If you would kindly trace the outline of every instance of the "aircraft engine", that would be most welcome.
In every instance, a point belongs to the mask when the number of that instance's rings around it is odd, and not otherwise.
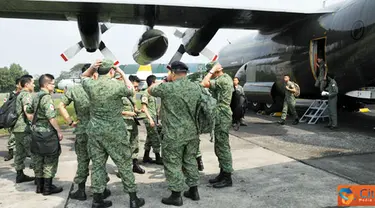
[[[133,58],[136,62],[137,63],[141,65],[146,65],[158,59],[164,55],[168,47],[168,40],[166,36],[162,31],[155,29],[150,29],[145,32],[141,37],[136,45],[135,45],[133,53]]]

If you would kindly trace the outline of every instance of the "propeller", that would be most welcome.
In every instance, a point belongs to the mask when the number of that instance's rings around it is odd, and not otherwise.
[[[74,45],[70,47],[66,50],[60,55],[65,62],[72,58],[81,51],[84,47],[82,41],[80,41]],[[99,47],[99,49],[103,55],[106,59],[115,60],[115,65],[119,64],[118,60],[116,58],[112,52],[107,48],[103,41],[101,41]],[[107,31],[112,27],[110,24],[106,23],[100,23],[100,25],[101,33],[103,34]]]
[[[183,55],[186,51],[184,44],[181,44],[176,52],[172,58],[169,63],[170,64],[175,61],[180,61]],[[211,61],[213,61],[217,60],[218,56],[212,51],[206,47],[199,53],[204,56]],[[193,33],[197,30],[195,29],[187,29],[184,33],[176,29],[174,33],[175,36],[181,39],[188,33]]]

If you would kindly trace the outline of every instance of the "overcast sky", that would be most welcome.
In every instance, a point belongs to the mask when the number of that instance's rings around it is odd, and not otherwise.
[[[81,40],[76,22],[9,19],[0,19],[1,43],[1,50],[0,67],[4,66],[8,66],[12,63],[18,63],[32,75],[38,74],[49,73],[59,75],[61,71],[68,70],[77,63],[90,62],[103,57],[99,50],[94,53],[87,53],[84,48],[72,59],[65,63],[59,55],[69,47]],[[134,46],[139,38],[145,30],[144,26],[119,24],[113,24],[113,27],[102,36],[102,40],[118,59],[121,64],[131,64],[135,63],[132,57],[132,53]],[[252,7],[290,10],[314,10],[322,7],[322,0],[268,0],[266,4],[265,1],[233,0],[205,0],[205,6],[211,6],[215,5],[224,6],[228,6],[228,2],[231,2],[232,7],[236,3],[245,7]],[[254,32],[247,30],[225,30],[221,29],[207,46],[216,53],[229,42]],[[169,46],[166,54],[154,63],[167,63],[173,55],[181,43],[180,39],[173,36],[173,32],[177,28],[156,26],[155,28],[160,29],[165,32],[169,40]],[[204,56],[192,57],[186,54],[182,57],[182,61],[189,62],[204,62],[208,61]],[[190,0],[189,3],[198,5],[200,0]],[[179,1],[186,2],[181,0],[175,0],[171,2]],[[153,0],[152,2],[159,2],[159,0]],[[160,2],[166,2],[166,0],[160,0]],[[184,28],[178,28],[184,32]]]

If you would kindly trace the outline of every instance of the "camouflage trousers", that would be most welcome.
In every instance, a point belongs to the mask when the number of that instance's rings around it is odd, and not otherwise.
[[[202,156],[201,152],[198,146],[198,149],[196,157],[197,158]]]
[[[214,140],[214,145],[215,153],[218,159],[219,163],[219,167],[225,172],[229,173],[233,172],[232,163],[232,157],[230,144],[229,139],[229,130],[231,126],[232,122],[232,116],[228,110],[218,110],[217,115],[215,119]]]
[[[107,183],[106,178],[106,163],[108,159],[109,155],[113,161],[118,168],[118,171],[121,176],[121,180],[124,188],[124,192],[136,192],[136,187],[134,175],[132,171],[132,167],[131,148],[129,143],[126,138],[126,131],[112,132],[109,134],[88,134],[89,138],[88,143],[88,148],[89,156],[92,161],[91,188],[93,193],[103,193]]]
[[[199,141],[198,134],[196,139],[185,141],[178,141],[170,139],[165,134],[162,143],[162,150],[164,169],[165,174],[169,189],[172,191],[180,192],[184,190],[186,184],[190,187],[198,185],[199,178],[199,174],[197,164],[196,157],[199,147]]]
[[[58,162],[61,151],[57,154],[53,156],[44,156],[36,154],[32,154],[32,158],[34,161],[34,169],[35,177],[40,178],[54,178],[57,171],[58,166]]]
[[[152,128],[148,122],[145,122],[146,130],[147,130],[147,134],[146,141],[144,147],[145,151],[149,151],[151,148],[152,146],[154,154],[155,153],[160,153],[160,143],[161,141],[160,136],[157,130],[157,128],[156,126]]]
[[[85,182],[86,182],[87,178],[89,175],[89,168],[90,158],[89,158],[87,145],[88,141],[88,135],[86,134],[78,134],[76,135],[75,146],[75,150],[77,157],[77,169],[76,174],[74,180],[75,183],[78,184]]]
[[[125,121],[127,128],[127,140],[129,141],[131,148],[132,155],[132,159],[136,159],[138,158],[139,148],[139,136],[138,127],[134,120],[130,119],[125,119]]]
[[[15,149],[16,143],[14,134],[10,131],[9,130],[10,136],[8,140],[7,147],[8,150],[12,150],[11,149],[15,151]]]
[[[295,118],[293,119],[298,119],[298,115],[295,108],[296,102],[295,98],[294,97],[292,98],[284,98],[283,108],[282,113],[281,120],[285,120],[287,116],[288,111],[290,111],[291,115]]]
[[[25,165],[24,163],[28,155],[31,155],[30,148],[30,144],[31,140],[30,135],[23,132],[14,132],[15,145],[17,150],[14,154],[14,162],[16,171],[22,170],[25,169]],[[33,162],[33,157],[32,159],[32,164]]]

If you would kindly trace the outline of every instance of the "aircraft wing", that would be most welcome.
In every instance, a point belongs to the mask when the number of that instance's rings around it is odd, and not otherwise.
[[[270,30],[284,26],[294,21],[300,20],[316,14],[329,13],[334,11],[323,10],[311,12],[297,11],[290,11],[270,9],[254,8],[247,8],[223,6],[219,7],[211,6],[198,6],[190,5],[184,1],[184,3],[173,5],[161,0],[150,1],[142,0],[135,1],[127,0],[113,0],[109,1],[91,0],[31,0],[26,1],[16,0],[0,0],[0,18],[13,18],[30,19],[53,20],[72,20],[76,19],[78,14],[83,13],[97,13],[101,22],[107,22],[129,24],[138,24],[143,25],[150,21],[154,21],[155,25],[194,28],[199,28],[207,23],[212,22],[218,23],[220,28],[239,29],[256,29],[262,31]]]

